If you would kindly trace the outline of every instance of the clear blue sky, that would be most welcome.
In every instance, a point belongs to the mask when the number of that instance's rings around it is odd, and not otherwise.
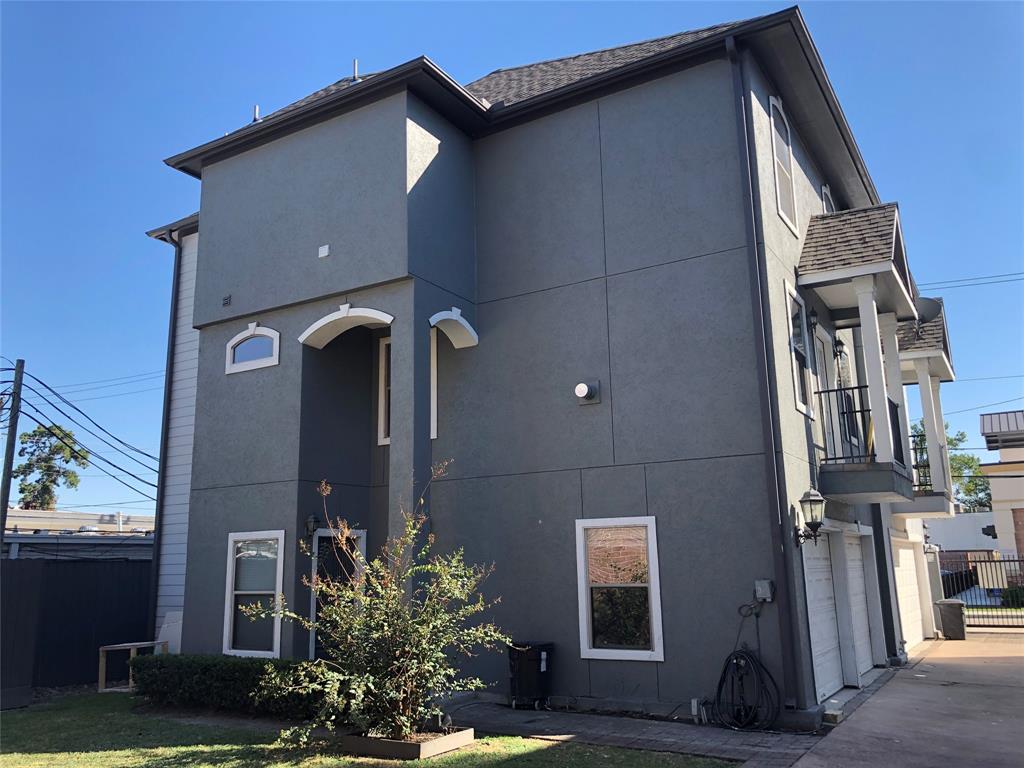
[[[29,370],[54,386],[158,372],[164,367],[172,255],[170,247],[148,240],[142,232],[197,210],[200,183],[164,166],[161,159],[248,123],[254,102],[266,113],[350,73],[353,56],[368,73],[426,53],[463,84],[497,68],[606,47],[779,10],[783,4],[737,3],[411,4],[76,4],[4,2],[0,8],[2,31],[2,338],[3,355],[26,358]],[[883,199],[900,202],[911,267],[919,283],[1024,271],[1024,77],[1022,5],[1006,3],[810,3],[801,8]],[[958,410],[1024,396],[1024,282],[945,290],[958,383],[943,387],[944,407],[952,425],[980,446],[977,409],[958,415]],[[69,390],[67,395],[112,432],[155,454],[159,440],[162,379],[156,375],[105,388]],[[134,494],[89,468],[78,491],[61,493],[60,504],[71,506],[132,500]],[[916,388],[909,389],[911,409],[918,410]],[[1022,407],[1024,400],[987,409]],[[967,379],[1014,376],[988,382]]]

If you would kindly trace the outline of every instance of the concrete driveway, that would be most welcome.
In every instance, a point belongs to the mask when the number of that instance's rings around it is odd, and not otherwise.
[[[941,768],[948,766],[978,766],[984,768],[1021,768],[1024,758],[1024,633],[970,633],[966,641],[936,641],[927,645],[924,651],[821,741],[794,764],[796,768],[858,768],[870,766]]]

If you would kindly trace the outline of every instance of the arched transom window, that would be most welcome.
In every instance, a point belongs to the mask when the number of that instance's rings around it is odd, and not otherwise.
[[[246,329],[229,340],[226,347],[226,362],[225,373],[229,374],[277,365],[279,361],[279,332],[273,329],[262,327],[253,321]]]

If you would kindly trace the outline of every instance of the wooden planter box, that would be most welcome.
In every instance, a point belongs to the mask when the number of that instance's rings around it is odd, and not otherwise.
[[[470,744],[474,741],[474,728],[464,728],[449,734],[437,734],[435,738],[430,738],[423,741],[405,741],[352,735],[340,736],[338,743],[342,750],[356,755],[389,759],[410,760],[427,758],[455,750]]]

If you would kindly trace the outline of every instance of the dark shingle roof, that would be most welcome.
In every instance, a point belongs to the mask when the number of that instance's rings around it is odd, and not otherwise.
[[[362,74],[358,80],[351,77],[344,78],[283,107],[265,116],[263,120],[279,117],[307,105],[336,94],[358,83],[371,78],[378,73]]]
[[[900,322],[897,327],[897,338],[900,351],[939,350],[948,353],[948,348],[946,330],[946,324],[943,306],[938,315],[929,322],[919,324],[914,320]],[[935,299],[942,305],[942,299]]]
[[[685,45],[691,44],[755,20],[729,22],[698,30],[684,32],[645,41],[512,68],[497,70],[467,85],[466,89],[475,96],[493,103],[503,102],[508,106],[580,81]]]
[[[896,227],[897,206],[894,202],[875,206],[813,216],[809,221],[798,270],[801,276],[853,266],[892,260]]]

